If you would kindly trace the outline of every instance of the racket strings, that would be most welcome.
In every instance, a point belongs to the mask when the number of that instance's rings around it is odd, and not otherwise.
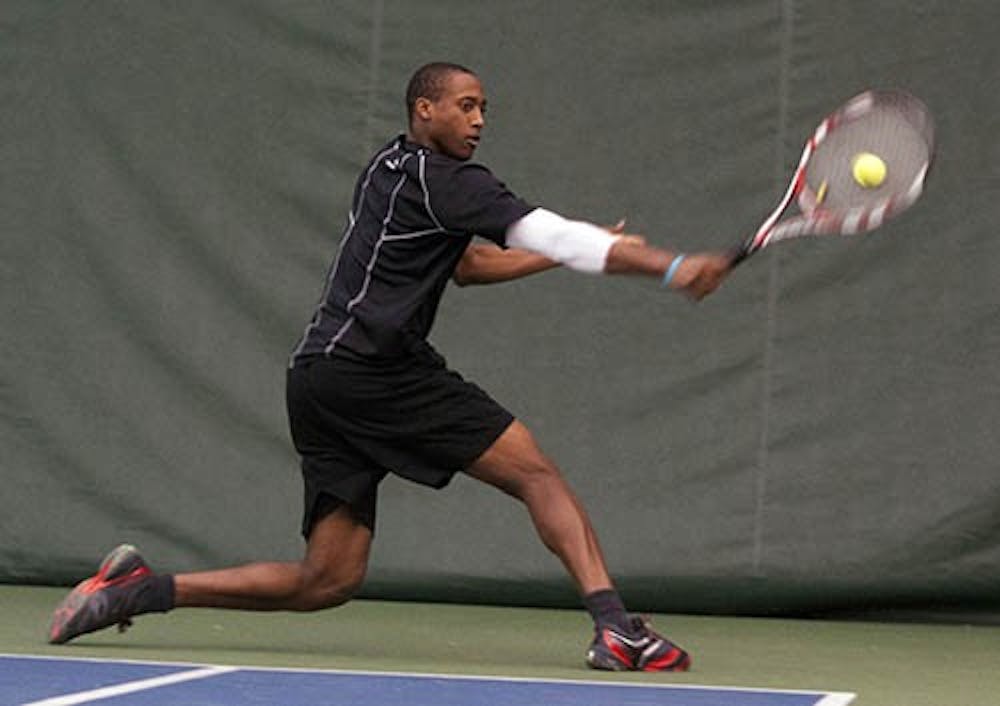
[[[853,115],[839,115],[822,141],[817,144],[806,172],[807,187],[799,204],[803,210],[822,209],[832,216],[859,210],[877,211],[883,217],[886,210],[906,206],[919,196],[933,150],[933,128],[929,114],[920,102],[908,95],[896,92],[875,92],[863,111],[855,109]],[[866,187],[855,180],[852,161],[861,153],[871,153],[880,158],[886,166],[885,179],[876,187]]]
[[[910,206],[919,198],[934,154],[934,126],[929,111],[917,98],[900,91],[868,91],[853,98],[822,121],[807,142],[792,180],[781,201],[756,232],[732,251],[733,263],[737,264],[754,252],[774,242],[806,235],[853,234],[872,230]],[[855,158],[868,152],[881,159],[886,172],[874,181],[864,174],[855,176]],[[801,214],[784,216],[793,202],[797,203]]]

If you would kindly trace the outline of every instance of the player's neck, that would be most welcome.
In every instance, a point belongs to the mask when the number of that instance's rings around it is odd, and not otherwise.
[[[406,134],[406,140],[411,143],[413,143],[426,148],[434,152],[440,152],[440,149],[430,137],[419,130],[414,130],[412,125]]]

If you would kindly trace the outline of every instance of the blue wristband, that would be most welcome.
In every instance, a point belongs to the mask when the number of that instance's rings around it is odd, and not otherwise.
[[[668,287],[681,263],[686,257],[684,254],[677,254],[670,264],[663,278],[662,283],[662,287]]]

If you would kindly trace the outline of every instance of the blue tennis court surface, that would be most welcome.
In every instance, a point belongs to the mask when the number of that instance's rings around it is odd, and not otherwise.
[[[844,706],[853,699],[853,694],[624,683],[523,679],[213,666],[11,656],[0,656],[0,706],[67,706],[93,703],[124,706],[230,706],[249,704],[292,706],[354,706],[365,703],[381,706],[635,706]]]

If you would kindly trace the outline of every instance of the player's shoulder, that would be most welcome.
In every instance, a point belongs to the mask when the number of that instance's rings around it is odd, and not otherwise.
[[[412,142],[405,135],[401,135],[388,144],[398,152],[392,160],[410,171],[441,176],[491,174],[490,170],[483,164],[467,160],[461,160],[433,150],[423,145]]]
[[[380,162],[390,172],[405,173],[430,194],[444,194],[457,197],[468,196],[505,190],[505,186],[486,165],[470,160],[462,160],[435,151],[411,141],[403,134],[388,144],[389,149]]]
[[[425,168],[428,173],[433,172],[435,176],[458,178],[495,178],[491,170],[484,164],[469,160],[462,160],[443,154],[425,150],[424,154],[425,160]]]
[[[460,160],[438,153],[428,152],[425,157],[423,172],[423,179],[430,192],[472,196],[476,194],[487,193],[505,189],[503,184],[488,167],[481,163],[468,160]]]

